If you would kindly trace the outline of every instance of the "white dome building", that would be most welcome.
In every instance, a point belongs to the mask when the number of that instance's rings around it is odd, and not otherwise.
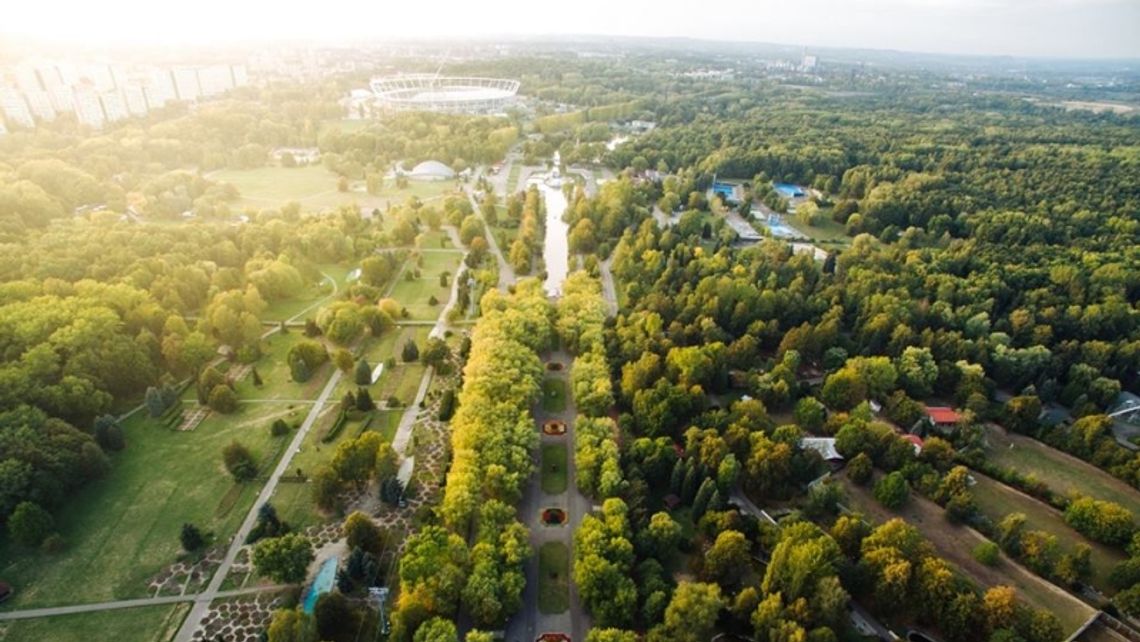
[[[437,181],[454,179],[456,176],[456,172],[446,165],[441,162],[433,160],[428,160],[418,164],[409,172],[409,177],[416,180],[422,180]]]

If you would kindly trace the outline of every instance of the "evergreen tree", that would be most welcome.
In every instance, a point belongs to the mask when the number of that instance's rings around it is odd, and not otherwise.
[[[698,522],[708,509],[710,500],[714,492],[716,492],[715,483],[710,479],[706,478],[701,484],[692,503],[692,517],[694,522]]]
[[[259,388],[263,386],[263,381],[256,367],[252,367],[252,381],[254,386]]]
[[[161,416],[166,409],[162,396],[159,390],[153,386],[147,388],[145,393],[144,402],[147,408],[148,413],[153,419]]]
[[[410,340],[403,345],[401,356],[404,363],[411,363],[417,361],[419,358],[419,350],[414,341]]]
[[[681,459],[677,459],[673,468],[670,480],[670,493],[680,496],[684,479],[686,474],[685,460]]]
[[[375,404],[368,391],[367,388],[361,387],[357,389],[356,398],[356,407],[358,410],[367,412],[375,409]]]
[[[697,492],[700,481],[698,467],[694,459],[690,457],[687,461],[686,472],[681,489],[681,498],[683,503],[691,505]]]
[[[355,383],[359,386],[367,386],[372,384],[372,369],[365,358],[360,358],[355,366],[354,377]]]
[[[195,552],[202,548],[205,544],[205,538],[199,528],[192,524],[188,523],[183,523],[180,535],[180,542],[183,549],[188,552]]]

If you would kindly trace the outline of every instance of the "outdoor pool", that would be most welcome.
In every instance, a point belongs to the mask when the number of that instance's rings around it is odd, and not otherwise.
[[[775,183],[773,186],[780,196],[790,199],[795,198],[802,197],[806,195],[805,191],[799,186],[788,183]]]
[[[331,590],[335,580],[338,562],[337,557],[331,557],[323,562],[317,574],[304,599],[303,606],[303,611],[307,614],[312,614],[315,608],[316,602],[321,595]]]

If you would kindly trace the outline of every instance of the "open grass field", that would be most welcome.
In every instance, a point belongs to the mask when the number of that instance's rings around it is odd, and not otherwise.
[[[189,610],[189,604],[180,604],[78,614],[14,621],[0,624],[0,640],[22,641],[79,642],[166,642],[171,639]]]
[[[332,209],[344,204],[354,204],[366,208],[385,208],[390,204],[398,204],[413,196],[423,201],[434,200],[455,189],[453,181],[411,181],[405,189],[397,188],[394,181],[386,181],[379,194],[371,195],[363,191],[363,181],[353,181],[348,192],[338,192],[338,176],[319,164],[295,168],[265,167],[241,170],[221,170],[208,175],[208,179],[233,185],[241,194],[240,200],[233,204],[235,209],[250,208],[257,210],[279,207],[291,201],[299,202],[304,210]]]
[[[301,408],[290,409],[286,403],[243,404],[237,413],[228,416],[212,415],[191,432],[170,431],[139,412],[123,424],[127,448],[113,457],[109,475],[81,491],[56,515],[56,527],[68,545],[60,554],[21,551],[17,556],[6,539],[0,546],[0,575],[17,589],[8,607],[26,607],[91,602],[148,596],[146,581],[180,555],[179,534],[182,523],[192,523],[215,535],[215,541],[225,542],[237,528],[260,489],[259,483],[235,485],[222,465],[221,450],[235,438],[250,448],[263,471],[275,463],[287,437],[271,438],[268,426],[275,417],[304,412]]]
[[[920,531],[932,544],[937,554],[982,588],[1000,585],[1012,586],[1027,603],[1057,615],[1060,619],[1066,635],[1071,634],[1092,615],[1093,609],[1062,589],[1037,576],[1003,554],[995,567],[988,567],[975,560],[971,553],[975,546],[989,540],[969,527],[951,524],[945,517],[943,508],[913,493],[899,512],[886,509],[873,498],[869,487],[859,487],[840,475],[843,481],[849,507],[859,512],[872,523],[880,524],[899,516]]]
[[[263,356],[254,364],[263,383],[261,387],[254,387],[252,373],[239,380],[234,387],[240,400],[313,400],[319,395],[332,367],[331,363],[326,363],[316,370],[308,381],[301,383],[293,381],[286,359],[290,348],[305,338],[299,329],[291,329],[288,334],[275,333],[262,341]],[[195,392],[191,387],[183,399],[195,399]]]
[[[1028,437],[1011,433],[991,424],[986,427],[986,435],[990,445],[987,455],[988,459],[996,464],[1013,469],[1025,475],[1032,475],[1055,491],[1064,494],[1077,493],[1115,502],[1131,510],[1134,515],[1140,516],[1140,491],[1094,466]]]
[[[540,612],[546,614],[564,613],[569,608],[569,548],[561,542],[547,542],[539,548],[539,570],[538,607]]]
[[[326,264],[318,267],[325,277],[318,283],[309,284],[302,292],[291,298],[275,301],[269,304],[261,316],[262,321],[277,321],[288,320],[305,313],[299,320],[304,320],[305,317],[315,317],[321,302],[333,292],[329,279],[335,280],[339,288],[344,288],[347,284],[347,275],[355,266]]]
[[[552,377],[546,377],[542,383],[542,407],[544,411],[555,413],[564,411],[567,403],[567,384],[564,380]]]
[[[1062,551],[1069,552],[1080,542],[1090,546],[1092,550],[1090,558],[1093,570],[1092,584],[1104,592],[1113,593],[1107,584],[1107,578],[1113,567],[1126,558],[1123,553],[1111,547],[1089,540],[1066,524],[1061,512],[1042,502],[981,474],[973,473],[977,482],[972,491],[979,510],[996,523],[1011,513],[1025,513],[1027,530],[1043,530],[1055,535]]]
[[[541,484],[543,492],[550,495],[557,495],[566,491],[568,485],[567,470],[568,452],[566,444],[543,444],[541,448]]]
[[[394,283],[388,295],[401,303],[408,311],[412,320],[436,320],[444,308],[450,296],[451,284],[460,266],[462,252],[426,252],[420,255],[417,263],[407,265],[403,274]],[[447,286],[440,285],[440,275],[443,271],[448,274]],[[420,272],[420,277],[409,281],[405,276],[414,273],[417,268]],[[430,303],[432,296],[436,301],[435,305]]]
[[[816,226],[808,226],[801,223],[793,213],[783,217],[785,223],[810,239],[820,242],[848,245],[851,241],[851,237],[847,236],[845,226],[834,221],[830,216],[830,208],[824,208],[821,221]]]
[[[373,368],[387,362],[389,358],[395,358],[397,363],[393,369],[386,365],[378,381],[370,387],[369,391],[377,405],[394,395],[404,403],[410,403],[415,395],[424,371],[424,366],[421,362],[405,363],[400,359],[400,350],[407,341],[412,340],[422,349],[432,329],[428,326],[398,326],[376,338],[366,338],[361,349],[361,354]],[[345,393],[358,387],[354,382],[351,372],[341,378],[333,394],[333,399],[340,399]]]
[[[506,183],[506,193],[510,194],[516,192],[519,186],[519,181],[521,169],[521,163],[515,162],[510,167]]]

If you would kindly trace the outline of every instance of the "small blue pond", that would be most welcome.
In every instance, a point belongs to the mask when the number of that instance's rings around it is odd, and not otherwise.
[[[774,188],[783,198],[798,198],[806,195],[804,189],[797,185],[786,183],[775,183]]]
[[[336,576],[338,561],[337,557],[331,557],[323,562],[317,574],[304,599],[303,606],[303,611],[307,614],[312,614],[315,608],[316,602],[321,595],[331,590],[334,584]]]

